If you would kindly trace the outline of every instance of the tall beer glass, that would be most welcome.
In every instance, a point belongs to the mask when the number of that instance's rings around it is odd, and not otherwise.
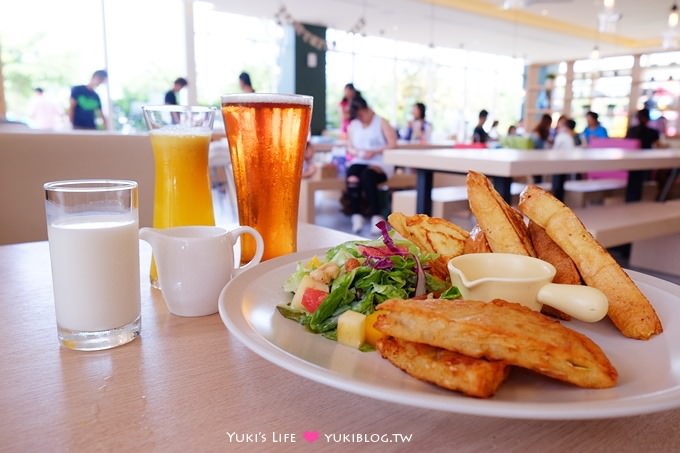
[[[144,106],[143,111],[145,120],[149,129],[155,164],[155,182],[153,226],[159,228],[200,225],[215,226],[208,162],[209,146],[215,114],[215,108],[190,106],[166,105],[162,106]],[[150,279],[152,286],[158,287],[155,261],[151,262]]]
[[[254,227],[263,236],[265,247],[263,260],[291,253],[296,251],[299,195],[303,156],[309,132],[313,98],[309,96],[269,94],[257,94],[222,95],[222,110],[232,163],[235,183],[240,224]],[[255,252],[255,242],[250,236],[243,236],[241,260],[244,264],[251,260]]]

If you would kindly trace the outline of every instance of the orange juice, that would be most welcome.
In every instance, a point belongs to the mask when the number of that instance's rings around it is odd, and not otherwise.
[[[153,227],[160,228],[194,225],[215,225],[209,176],[208,157],[210,132],[204,128],[175,130],[171,129],[153,129],[150,133],[155,162],[155,186]],[[157,280],[155,262],[152,262],[150,278],[154,285]]]

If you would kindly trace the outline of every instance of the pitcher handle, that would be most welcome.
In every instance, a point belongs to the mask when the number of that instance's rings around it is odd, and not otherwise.
[[[259,232],[253,228],[248,226],[242,226],[230,231],[232,238],[234,244],[237,238],[243,234],[249,234],[256,240],[256,250],[254,256],[247,264],[234,269],[234,275],[237,275],[244,271],[249,269],[260,263],[264,250],[264,242]]]
[[[595,288],[586,286],[549,283],[540,289],[537,296],[537,300],[541,303],[557,309],[579,320],[587,322],[596,322],[600,320],[607,314],[608,308],[608,301],[606,295],[601,291]]]

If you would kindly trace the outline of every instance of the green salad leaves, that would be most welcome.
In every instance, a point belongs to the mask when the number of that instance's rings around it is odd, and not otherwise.
[[[349,309],[367,316],[375,311],[375,307],[386,300],[395,298],[404,299],[428,294],[447,299],[460,298],[460,293],[457,288],[429,273],[428,264],[436,255],[423,254],[409,241],[393,239],[384,228],[383,238],[372,241],[350,241],[330,248],[322,258],[315,257],[307,263],[298,263],[295,272],[289,276],[283,286],[284,290],[288,292],[307,291],[302,283],[304,278],[328,263],[334,263],[339,269],[336,276],[328,282],[328,294],[320,293],[323,299],[312,311],[288,304],[277,306],[278,311],[285,317],[301,324],[311,331],[335,340],[338,317]]]

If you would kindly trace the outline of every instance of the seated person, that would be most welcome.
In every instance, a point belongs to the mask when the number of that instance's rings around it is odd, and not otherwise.
[[[302,179],[308,179],[312,177],[316,172],[316,166],[314,162],[314,156],[315,152],[314,147],[311,142],[308,141],[305,150],[304,155],[302,175]]]
[[[639,140],[641,149],[651,149],[659,146],[660,134],[658,130],[649,127],[650,117],[650,113],[648,109],[644,108],[637,112],[638,125],[630,127],[626,134],[626,138]],[[644,183],[650,176],[650,172],[645,170],[634,170],[629,172],[628,183],[626,190],[625,198],[626,202],[639,201],[642,197],[642,190]]]
[[[432,128],[430,123],[426,121],[426,108],[425,104],[419,102],[414,104],[412,110],[413,119],[409,122],[406,134],[404,139],[412,143],[428,143],[430,140],[431,132]]]
[[[583,130],[582,135],[584,140],[586,144],[590,144],[591,138],[608,138],[608,133],[606,129],[600,124],[599,119],[599,115],[592,111],[586,112],[587,127]]]
[[[640,140],[640,149],[651,149],[659,146],[660,134],[658,130],[654,129],[649,126],[650,120],[650,112],[646,109],[641,109],[636,113],[638,124],[629,128],[626,134],[626,138]]]
[[[473,143],[481,143],[485,144],[489,139],[488,134],[483,127],[488,117],[488,111],[484,109],[479,112],[478,121],[476,126],[473,131]]]
[[[364,218],[361,209],[362,201],[365,202],[367,213],[371,218],[372,232],[380,232],[375,226],[381,219],[378,186],[386,181],[393,168],[383,163],[383,153],[385,149],[394,148],[396,144],[396,133],[386,120],[377,115],[367,104],[366,100],[359,95],[353,98],[350,105],[350,116],[351,120],[348,129],[348,153],[351,158],[351,164],[346,173],[346,183],[353,233],[359,233],[364,225]]]
[[[581,142],[577,143],[577,135],[575,132],[575,128],[576,124],[574,120],[566,117],[563,121],[558,122],[557,132],[554,140],[553,149],[556,150],[568,150],[575,149]]]

